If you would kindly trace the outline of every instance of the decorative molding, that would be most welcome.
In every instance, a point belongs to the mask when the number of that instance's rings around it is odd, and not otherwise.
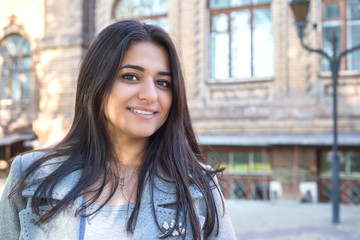
[[[3,28],[3,34],[2,38],[3,38],[9,35],[14,34],[19,34],[28,39],[28,35],[25,30],[25,29],[22,24],[18,23],[18,18],[16,15],[12,14],[8,17],[9,19],[9,24]]]

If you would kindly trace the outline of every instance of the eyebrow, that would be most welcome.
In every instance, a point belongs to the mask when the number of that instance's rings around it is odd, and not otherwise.
[[[142,67],[137,65],[133,65],[130,64],[120,67],[120,69],[126,68],[130,68],[138,70],[143,72],[146,70]],[[164,71],[161,71],[156,74],[158,75],[164,76],[168,76],[172,77],[172,74],[168,72]]]

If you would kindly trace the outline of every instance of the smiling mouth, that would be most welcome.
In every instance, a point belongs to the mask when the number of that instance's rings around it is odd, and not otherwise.
[[[156,113],[157,112],[152,112],[148,111],[135,109],[131,108],[129,108],[129,110],[135,113],[146,115],[152,115]]]

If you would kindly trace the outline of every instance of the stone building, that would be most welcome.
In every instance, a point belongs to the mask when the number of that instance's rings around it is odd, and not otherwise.
[[[314,200],[328,201],[331,196],[330,183],[332,132],[332,87],[328,64],[319,55],[308,52],[301,47],[287,0],[129,0],[1,0],[0,5],[0,160],[7,160],[19,152],[52,144],[61,139],[70,127],[73,114],[76,79],[81,57],[96,33],[109,24],[124,18],[137,18],[158,24],[166,29],[175,41],[183,62],[191,113],[198,137],[210,160],[227,168],[223,176],[222,186],[226,197],[253,199],[286,198],[299,199],[306,193]],[[360,204],[360,107],[360,51],[348,55],[343,59],[338,86],[338,120],[340,153],[342,202]],[[305,32],[305,42],[315,48],[323,48],[329,52],[329,40],[332,33],[341,35],[341,48],[345,49],[360,43],[360,12],[357,0],[312,0],[308,26]]]

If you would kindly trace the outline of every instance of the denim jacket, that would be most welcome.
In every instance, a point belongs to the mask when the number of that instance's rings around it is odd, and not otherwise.
[[[27,167],[43,154],[36,151],[15,157],[0,202],[0,239],[13,240],[21,239],[28,240],[68,240],[75,240],[79,239],[80,222],[80,216],[75,216],[75,212],[83,201],[82,197],[77,198],[71,205],[58,212],[45,222],[37,224],[38,215],[34,214],[31,208],[31,199],[37,187],[36,185],[23,190],[21,194],[15,194],[8,200],[8,196],[17,180],[21,177]],[[156,239],[166,231],[162,226],[165,221],[169,223],[175,218],[176,212],[171,206],[176,204],[176,200],[175,187],[171,184],[163,181],[157,178],[154,182],[157,187],[154,187],[154,208],[159,225],[155,221],[151,202],[150,185],[148,181],[145,184],[139,210],[134,233],[131,239]],[[232,224],[229,216],[227,212],[222,215],[222,206],[221,199],[224,197],[215,190],[213,191],[219,214],[219,235],[215,236],[215,230],[207,239],[222,239],[229,240],[236,239]],[[73,187],[77,183],[81,174],[80,170],[72,173],[61,180],[56,186],[52,194],[53,200],[56,201],[61,200]],[[198,215],[199,222],[202,228],[205,220],[206,212],[205,202],[200,191],[193,187],[189,188],[194,201]],[[58,158],[50,160],[49,163],[35,171],[30,180],[40,179],[54,171],[59,164],[63,159]],[[192,239],[192,235],[190,222],[188,219],[186,233],[186,239]],[[50,207],[45,205],[40,207],[41,211],[46,211]],[[175,236],[171,236],[166,239],[177,239]]]

